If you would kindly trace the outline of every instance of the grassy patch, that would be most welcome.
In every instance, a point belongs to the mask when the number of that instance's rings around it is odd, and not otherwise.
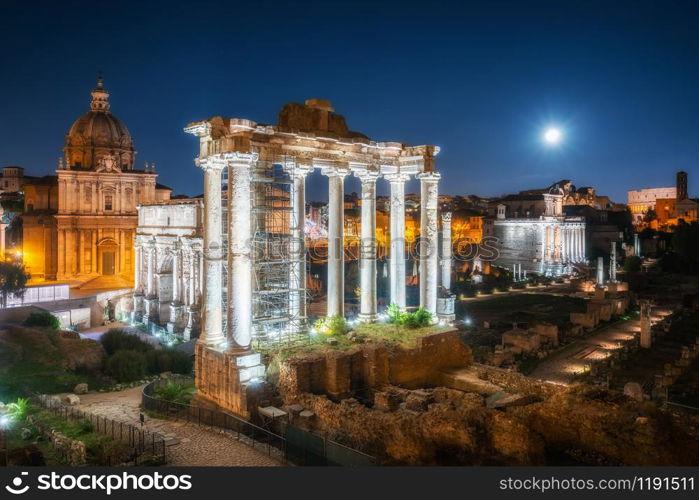
[[[128,447],[125,443],[95,432],[92,424],[88,421],[65,419],[51,412],[30,405],[28,415],[34,418],[42,427],[54,429],[70,438],[81,441],[86,444],[88,465],[104,465],[109,463],[110,456],[113,462],[127,453]]]
[[[265,348],[259,347],[258,351],[271,360],[285,361],[293,357],[321,354],[330,350],[338,350],[345,351],[357,345],[365,342],[380,343],[389,347],[400,346],[406,348],[416,347],[416,339],[421,336],[449,329],[449,327],[434,325],[421,328],[411,328],[407,326],[387,323],[362,323],[354,327],[347,335],[325,335],[320,333],[310,336],[306,339],[289,344]]]

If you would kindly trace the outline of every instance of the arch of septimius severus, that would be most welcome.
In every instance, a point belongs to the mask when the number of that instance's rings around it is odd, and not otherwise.
[[[256,319],[260,276],[267,259],[274,260],[275,246],[266,240],[261,249],[256,235],[261,231],[278,233],[274,241],[280,242],[289,234],[288,258],[283,285],[271,286],[264,297],[271,296],[283,289],[288,305],[290,322],[302,322],[305,317],[305,251],[303,229],[305,214],[305,177],[317,169],[328,178],[329,195],[327,316],[344,315],[344,271],[343,226],[344,182],[347,175],[356,175],[362,183],[360,281],[360,319],[371,322],[377,318],[376,279],[376,183],[382,177],[390,183],[390,300],[402,308],[406,306],[405,204],[404,186],[411,176],[419,178],[421,186],[420,305],[432,313],[437,313],[438,279],[438,183],[441,175],[435,171],[436,145],[410,146],[397,142],[377,142],[347,128],[344,118],[334,112],[329,102],[311,98],[303,104],[287,103],[280,112],[277,125],[262,125],[247,119],[218,117],[189,124],[184,131],[199,137],[200,151],[196,163],[204,172],[203,290],[200,338],[196,347],[196,371],[198,396],[243,415],[248,414],[247,397],[256,378],[265,375],[258,355],[251,350],[253,332],[265,318]],[[280,202],[268,212],[257,208],[266,195],[264,179],[273,179],[275,169],[284,171],[289,177],[289,207]],[[277,215],[288,210],[288,227],[272,230]]]

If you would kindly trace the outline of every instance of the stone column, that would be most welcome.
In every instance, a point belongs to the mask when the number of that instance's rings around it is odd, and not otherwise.
[[[425,172],[416,177],[420,179],[421,191],[420,270],[420,306],[432,314],[436,314],[436,309],[439,261],[438,242],[438,184],[441,174],[434,172]]]
[[[180,290],[180,279],[181,281],[180,264],[181,260],[180,253],[179,242],[175,241],[173,245],[172,266],[172,303],[177,304],[181,303]]]
[[[377,294],[376,281],[377,277],[376,256],[376,183],[379,173],[366,171],[359,176],[362,184],[361,219],[360,280],[360,288],[361,294],[359,320],[373,323],[377,317]]]
[[[204,170],[204,239],[203,243],[204,263],[204,295],[202,313],[202,329],[200,341],[209,346],[219,346],[226,341],[222,331],[222,259],[223,255],[222,238],[222,191],[221,186],[222,170],[227,164],[219,158],[213,157],[202,158],[196,160],[197,165]]]
[[[228,181],[229,185],[228,198],[228,311],[228,343],[230,351],[239,352],[247,352],[250,348],[252,337],[252,205],[251,189],[252,171],[256,164],[258,158],[257,154],[237,153],[224,154],[229,170]]]
[[[173,245],[172,264],[172,299],[170,305],[170,317],[167,326],[169,332],[174,333],[178,332],[182,308],[181,284],[182,274],[180,268],[182,262],[180,245],[179,241],[176,240]]]
[[[91,233],[91,239],[92,243],[91,248],[92,253],[91,258],[91,273],[95,274],[99,272],[97,260],[97,232],[93,230]]]
[[[344,316],[344,229],[343,225],[344,215],[344,177],[348,174],[347,170],[335,168],[328,168],[323,171],[324,175],[328,176],[329,180],[328,232],[328,245],[327,316]]]
[[[301,331],[306,320],[306,250],[304,229],[305,221],[305,183],[306,175],[313,170],[313,166],[291,164],[287,169],[293,181],[293,190],[291,224],[291,243],[290,256],[291,260],[289,284],[290,288],[290,313],[294,319],[291,325],[292,331]]]
[[[446,290],[450,290],[451,286],[452,258],[451,224],[452,218],[452,212],[444,212],[442,215],[442,244],[441,267],[441,284]]]
[[[580,228],[580,238],[581,244],[580,242],[581,252],[581,261],[586,261],[586,247],[585,230],[585,226],[583,223]]]
[[[141,244],[137,243],[135,247],[135,262],[134,285],[134,293],[139,294],[141,293],[142,280],[142,276],[141,274],[142,270],[142,266],[141,261],[142,251]],[[92,269],[94,269],[94,262],[92,262]]]
[[[385,176],[390,183],[390,252],[389,256],[390,262],[390,301],[404,310],[406,306],[406,289],[405,234],[405,211],[404,184],[409,178],[408,174],[394,173]]]
[[[147,281],[146,279],[147,292],[146,294],[148,298],[152,298],[155,294],[155,278],[154,276],[155,272],[154,268],[155,252],[155,248],[153,243],[150,241],[147,250]]]
[[[604,285],[604,260],[601,256],[597,258],[596,281],[597,287],[603,287]]]
[[[616,243],[614,240],[611,244],[610,267],[610,282],[616,282],[617,261],[616,260]]]

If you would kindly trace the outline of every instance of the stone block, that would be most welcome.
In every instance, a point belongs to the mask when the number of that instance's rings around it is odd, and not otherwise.
[[[75,406],[80,404],[80,399],[77,395],[73,394],[68,394],[63,397],[63,402],[71,406]]]
[[[87,394],[88,390],[88,385],[85,383],[78,383],[74,388],[74,393],[78,395]]]
[[[422,412],[427,411],[430,403],[434,402],[434,397],[430,394],[425,391],[417,390],[415,391],[411,391],[406,398],[405,403],[406,409],[417,412]]]
[[[392,392],[386,392],[383,391],[374,393],[374,408],[379,410],[394,411],[398,409],[402,401],[401,397],[397,394]]]

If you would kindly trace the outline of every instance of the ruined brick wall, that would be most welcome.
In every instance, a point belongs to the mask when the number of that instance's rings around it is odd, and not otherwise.
[[[457,329],[426,335],[417,339],[417,347],[409,349],[396,346],[389,349],[380,343],[361,344],[347,351],[331,350],[325,353],[293,358],[280,362],[280,375],[279,380],[280,392],[285,399],[302,393],[327,394],[336,399],[346,398],[355,391],[392,384],[410,388],[435,386],[440,384],[442,370],[468,366],[472,360],[471,351],[461,340]]]
[[[430,391],[430,405],[423,411],[400,410],[391,412],[372,409],[362,405],[353,399],[347,399],[335,404],[324,396],[305,394],[298,397],[295,401],[315,414],[309,429],[321,432],[327,437],[361,449],[377,457],[382,465],[455,465],[462,464],[485,465],[528,465],[544,463],[544,443],[537,435],[529,431],[514,418],[505,413],[485,408],[481,397],[467,398],[464,393],[440,388]]]
[[[236,364],[236,357],[228,353],[210,349],[198,341],[195,347],[195,382],[197,393],[195,402],[200,405],[209,406],[213,405],[221,409],[235,413],[245,418],[249,418],[252,412],[256,408],[262,384],[254,385],[242,384],[239,379],[240,373]]]

